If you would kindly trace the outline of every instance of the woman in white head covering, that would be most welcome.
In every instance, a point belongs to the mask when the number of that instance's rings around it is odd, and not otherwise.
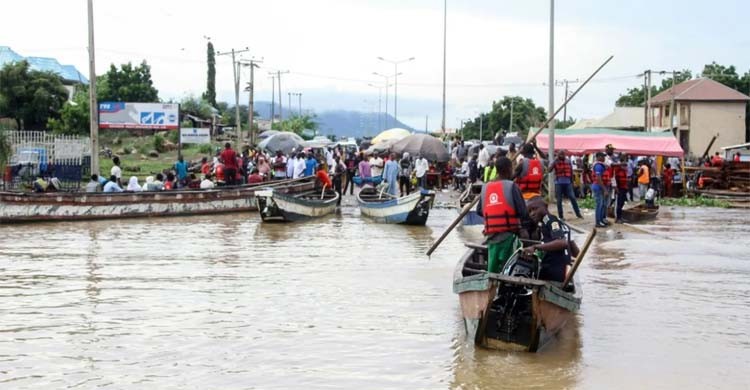
[[[154,190],[150,188],[150,185],[153,185],[154,179],[154,177],[152,176],[148,176],[142,188],[142,191],[150,191]]]
[[[138,180],[136,176],[131,176],[129,180],[128,187],[127,185],[126,191],[139,192],[143,191],[142,190],[141,186],[138,184]]]

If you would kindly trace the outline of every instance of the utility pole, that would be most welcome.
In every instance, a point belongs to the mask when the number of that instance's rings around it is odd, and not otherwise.
[[[301,105],[302,97],[302,93],[297,93],[298,99],[299,116],[302,117],[302,103]]]
[[[653,71],[649,70],[648,71],[648,76],[647,81],[648,79],[647,94],[647,124],[648,126],[647,131],[650,132],[652,128],[652,122],[651,101],[650,103],[651,97],[652,72]]]
[[[648,70],[645,70],[643,74],[644,80],[643,84],[644,90],[644,132],[648,131],[648,109],[647,105],[648,95],[647,88],[648,90]]]
[[[88,0],[88,40],[89,62],[89,81],[90,127],[90,145],[91,151],[90,170],[90,174],[99,174],[99,157],[98,134],[99,127],[98,106],[96,90],[95,55],[93,15],[93,0]]]
[[[428,123],[429,117],[430,116],[426,115],[425,120],[425,133],[428,133]]]
[[[549,59],[549,97],[548,104],[550,117],[555,112],[554,103],[554,0],[550,0],[550,36]],[[554,118],[549,123],[549,142],[548,157],[554,160],[555,150],[554,136],[555,124]],[[554,174],[548,174],[548,198],[550,203],[555,200],[554,189]]]
[[[377,86],[371,83],[367,85],[369,86],[378,89],[379,94],[378,103],[378,131],[382,131],[383,130],[382,117],[382,91],[383,87]],[[389,86],[386,84],[385,89]],[[386,106],[387,108],[387,104],[386,102]]]
[[[237,141],[238,145],[242,145],[242,135],[240,114],[239,105],[240,83],[240,64],[236,60],[236,55],[244,52],[248,52],[250,48],[246,47],[245,49],[239,50],[231,49],[231,52],[216,52],[217,56],[223,55],[227,55],[231,54],[234,80],[235,94],[235,115],[237,135]]]
[[[248,116],[249,126],[250,144],[253,145],[255,144],[256,137],[254,126],[254,68],[259,67],[258,63],[262,63],[262,60],[251,59],[251,60],[243,64],[250,67],[250,81],[247,88],[245,89],[249,91],[249,95]]]
[[[272,76],[270,78],[272,81],[272,95],[271,116],[271,128],[273,128],[273,125],[275,117],[275,74],[273,73],[268,73]]]
[[[444,0],[444,20],[443,61],[443,73],[442,96],[442,119],[441,126],[443,137],[445,137],[446,131],[445,123],[446,113],[446,72],[447,44],[447,0]]]
[[[558,82],[556,82],[556,85],[559,85],[564,86],[564,97],[563,101],[566,101],[568,97],[569,91],[569,84],[574,84],[580,82],[578,79],[574,80],[570,80],[564,79],[562,81]],[[568,117],[567,116],[567,105],[565,105],[563,111],[563,122],[567,121]]]
[[[288,105],[290,113],[292,109],[291,99],[292,93],[290,92],[288,92]]]
[[[284,74],[289,73],[289,71],[277,71],[278,85],[279,91],[278,89],[279,101],[279,107],[280,105],[279,111],[280,121],[283,121],[283,115],[282,96],[281,79],[281,75]]]
[[[480,119],[479,134],[479,139],[481,143],[483,139],[483,115],[481,112],[479,115]]]

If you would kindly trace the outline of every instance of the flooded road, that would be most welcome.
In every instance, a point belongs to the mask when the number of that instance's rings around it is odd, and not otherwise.
[[[574,388],[578,389],[689,388],[750,389],[750,267],[748,213],[728,210],[674,208],[663,212],[656,224],[644,225],[658,237],[621,226],[601,233],[579,271],[585,295],[580,315],[546,349],[536,354],[502,353],[481,350],[466,342],[457,298],[452,292],[452,269],[464,250],[462,240],[480,240],[479,227],[455,231],[429,260],[423,253],[457,214],[453,209],[434,209],[426,227],[376,225],[361,219],[358,210],[346,206],[340,214],[304,224],[263,225],[255,215],[0,226],[0,388],[19,389],[106,388],[201,389],[275,389],[304,388],[415,389]]]

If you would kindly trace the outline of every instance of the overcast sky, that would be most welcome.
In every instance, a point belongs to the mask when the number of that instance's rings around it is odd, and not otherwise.
[[[393,66],[377,60],[378,55],[390,59],[417,58],[399,67],[398,118],[415,128],[424,128],[427,115],[430,129],[440,128],[442,82],[443,0],[286,0],[260,1],[94,0],[95,14],[97,73],[102,75],[111,63],[147,61],[152,67],[153,80],[162,99],[178,99],[190,94],[198,96],[206,89],[206,35],[220,52],[248,47],[242,58],[263,58],[262,68],[256,71],[256,101],[270,101],[271,85],[269,70],[290,70],[282,79],[283,104],[287,103],[287,92],[302,92],[303,107],[321,111],[334,108],[377,112],[378,91],[366,84],[384,82],[372,72],[393,73]],[[705,63],[735,64],[743,74],[750,66],[750,3],[740,0],[684,1],[557,0],[556,4],[555,79],[584,79],[610,55],[616,57],[570,105],[567,113],[576,118],[604,116],[611,111],[619,94],[641,82],[636,76],[645,69],[666,70],[687,68],[699,73]],[[507,94],[533,98],[539,106],[547,107],[549,0],[448,0],[447,127],[456,127],[461,119],[471,117]],[[0,43],[23,55],[56,57],[62,64],[72,64],[88,75],[86,0],[12,0],[3,3],[4,18],[0,26]],[[217,89],[220,100],[233,101],[232,67],[228,56],[217,57]],[[562,103],[563,89],[556,87],[555,104]],[[393,112],[393,88],[389,89],[389,112]],[[247,71],[242,71],[242,84],[248,80]]]

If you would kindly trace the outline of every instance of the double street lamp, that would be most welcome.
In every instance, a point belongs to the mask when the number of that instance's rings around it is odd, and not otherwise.
[[[384,127],[388,127],[388,88],[390,85],[390,78],[393,77],[397,77],[401,73],[397,73],[392,76],[382,74],[377,72],[373,72],[372,74],[381,77],[383,77],[385,81],[385,112]]]
[[[395,88],[394,93],[394,118],[397,122],[397,97],[398,89],[397,76],[401,74],[398,72],[398,65],[404,63],[409,62],[415,60],[415,57],[411,57],[406,59],[400,60],[390,60],[383,57],[377,57],[377,59],[386,62],[390,63],[394,65],[394,84]]]

